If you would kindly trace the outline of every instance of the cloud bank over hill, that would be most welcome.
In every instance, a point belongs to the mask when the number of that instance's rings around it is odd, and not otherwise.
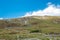
[[[36,11],[30,12],[28,12],[24,15],[27,16],[46,16],[44,15],[51,16],[60,16],[60,5],[56,5],[51,3],[52,2],[48,2],[47,5],[47,7],[45,9]]]

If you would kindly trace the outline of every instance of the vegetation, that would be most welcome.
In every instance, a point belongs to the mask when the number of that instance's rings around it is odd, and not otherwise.
[[[60,34],[60,17],[59,16],[42,16],[42,17],[39,17],[40,16],[24,17],[25,18],[7,19],[7,20],[0,20],[0,39],[4,40],[5,39],[5,40],[17,40],[17,39],[25,39],[25,38],[38,38],[38,39],[42,39],[42,40],[49,40],[50,39],[50,36],[47,38],[47,36],[44,36],[49,34],[49,35],[52,35],[53,34],[53,35],[59,35]],[[59,40],[60,36],[55,37]],[[54,36],[52,38],[54,40]],[[44,34],[46,34],[44,35]],[[18,35],[18,36],[17,36]]]

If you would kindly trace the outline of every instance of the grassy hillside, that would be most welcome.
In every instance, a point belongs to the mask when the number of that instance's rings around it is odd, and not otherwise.
[[[43,33],[56,32],[60,32],[60,17],[52,16],[54,17],[50,16],[43,16],[45,17],[41,16],[43,17],[35,16],[31,16],[33,17],[28,17],[20,18],[12,19],[4,20],[0,20],[0,28],[5,29],[6,28],[10,29],[8,28],[17,28],[15,27],[19,28],[17,27],[28,30],[30,31],[31,30],[37,30],[37,29],[42,31]]]
[[[11,35],[8,37],[11,38],[9,37],[13,35],[18,35],[16,34],[20,35],[20,38],[22,35],[22,38],[33,38],[37,37],[40,38],[41,34],[39,33],[50,34],[56,33],[54,34],[60,33],[60,16],[39,16],[41,17],[37,16],[31,16],[33,17],[28,17],[18,18],[5,20],[0,20],[0,35],[3,35],[2,37],[0,37],[1,38],[4,38],[3,36],[7,36],[6,37],[9,35]],[[13,36],[15,37],[17,36]],[[40,36],[39,37],[39,35],[40,35]]]

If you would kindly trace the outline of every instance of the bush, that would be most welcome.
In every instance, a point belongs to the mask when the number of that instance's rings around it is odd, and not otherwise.
[[[40,30],[34,30],[30,31],[30,33],[37,33],[42,31]]]

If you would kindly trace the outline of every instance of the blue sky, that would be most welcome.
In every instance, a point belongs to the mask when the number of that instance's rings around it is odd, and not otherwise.
[[[49,1],[50,2],[53,4],[58,5],[56,4],[60,5],[60,0],[0,0],[0,18],[15,18],[20,17],[26,14],[26,12],[30,12],[40,10],[42,10],[48,6],[46,5]]]

